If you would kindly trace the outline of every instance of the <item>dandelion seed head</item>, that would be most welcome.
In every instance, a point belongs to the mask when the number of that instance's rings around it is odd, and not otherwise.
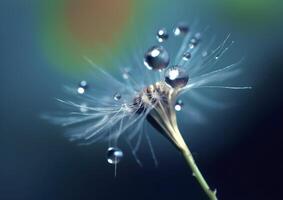
[[[95,84],[95,88],[86,81],[80,81],[78,86],[64,88],[70,95],[70,99],[65,98],[57,100],[62,104],[68,107],[67,111],[63,112],[58,115],[48,115],[44,117],[57,124],[68,127],[66,135],[70,140],[77,141],[81,144],[89,145],[101,140],[105,140],[112,145],[110,151],[108,148],[107,155],[111,153],[111,162],[114,163],[113,158],[123,156],[123,152],[117,146],[119,142],[120,138],[124,138],[132,149],[132,154],[140,165],[140,163],[137,153],[141,142],[140,141],[144,133],[143,128],[145,124],[150,124],[155,129],[162,134],[180,150],[183,144],[176,136],[170,135],[170,131],[177,126],[176,111],[184,116],[189,114],[189,119],[192,120],[202,119],[197,107],[189,107],[195,102],[204,105],[218,106],[223,104],[214,101],[204,95],[200,91],[204,88],[217,90],[218,89],[248,89],[249,87],[236,86],[229,82],[231,79],[240,73],[239,62],[226,66],[217,65],[221,58],[234,42],[229,42],[230,35],[217,47],[212,48],[213,40],[205,43],[204,31],[195,33],[189,29],[188,25],[184,23],[178,23],[173,32],[176,36],[183,35],[183,41],[176,53],[174,57],[170,56],[165,46],[152,46],[137,57],[133,56],[131,61],[124,66],[129,66],[129,68],[121,67],[121,71],[120,75],[116,77],[95,64],[91,59],[85,58],[93,68],[94,72],[91,79],[103,84]],[[160,28],[156,34],[157,39],[168,40],[168,33],[165,28]],[[178,98],[182,94],[182,101]],[[184,105],[185,100],[190,102],[188,103]]]

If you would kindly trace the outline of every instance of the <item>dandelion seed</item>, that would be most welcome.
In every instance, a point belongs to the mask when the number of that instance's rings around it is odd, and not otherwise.
[[[161,46],[153,46],[146,51],[143,58],[144,65],[152,71],[146,70],[142,64],[138,65],[142,59],[136,61],[136,65],[131,65],[131,74],[130,78],[127,69],[127,74],[122,74],[123,82],[118,79],[95,64],[91,59],[85,58],[95,70],[95,76],[103,80],[102,89],[93,94],[77,95],[84,94],[88,86],[87,81],[81,81],[75,93],[72,88],[67,90],[73,98],[79,99],[79,101],[58,99],[59,102],[64,104],[70,108],[74,108],[73,112],[66,112],[59,116],[47,115],[43,116],[52,122],[65,126],[73,126],[66,134],[72,141],[76,140],[80,143],[89,145],[100,140],[106,140],[111,144],[116,144],[107,150],[107,161],[111,164],[115,164],[115,175],[117,165],[123,156],[123,152],[117,147],[120,137],[124,136],[131,149],[137,162],[141,167],[141,162],[138,157],[137,153],[142,139],[144,124],[149,124],[161,134],[167,138],[182,154],[191,169],[194,176],[199,183],[203,190],[211,200],[217,200],[216,194],[208,185],[197,166],[190,151],[181,134],[178,127],[177,120],[176,111],[186,110],[183,101],[184,99],[197,100],[206,104],[215,103],[197,93],[201,88],[241,90],[252,88],[245,86],[234,86],[228,81],[240,73],[239,62],[223,67],[215,66],[218,62],[214,59],[220,59],[228,49],[231,44],[226,45],[230,35],[216,48],[210,51],[208,56],[207,51],[210,45],[201,47],[203,43],[199,46],[200,36],[203,42],[203,34],[198,32],[192,37],[188,34],[186,35],[175,59],[176,65],[167,69],[171,59],[166,49]],[[181,23],[173,30],[176,36],[188,33],[189,29],[186,24]],[[153,148],[154,144],[149,143],[151,152],[154,157],[154,162],[157,163]],[[191,57],[191,52],[193,48],[194,56]],[[160,36],[165,34],[165,28]],[[198,54],[198,49],[203,52]],[[191,62],[183,62],[188,60],[189,58]],[[178,99],[182,93],[182,99]],[[162,72],[155,73],[153,70]],[[191,94],[190,98],[185,97]],[[123,134],[129,130],[128,134]],[[113,95],[113,91],[117,91]],[[145,137],[149,140],[148,136]]]

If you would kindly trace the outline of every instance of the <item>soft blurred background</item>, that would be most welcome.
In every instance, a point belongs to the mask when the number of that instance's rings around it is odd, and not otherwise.
[[[164,26],[171,28],[179,21],[197,22],[204,27],[210,25],[212,35],[217,35],[221,39],[230,32],[236,42],[232,52],[225,57],[235,62],[235,58],[246,57],[242,67],[246,70],[243,82],[253,86],[253,90],[246,92],[227,92],[231,99],[237,99],[230,108],[219,111],[207,111],[209,121],[204,125],[195,125],[187,140],[193,151],[200,167],[211,185],[217,187],[219,199],[239,200],[262,199],[281,199],[282,177],[283,128],[282,85],[283,60],[282,55],[283,49],[282,2],[278,0],[213,0],[79,0],[47,0],[35,1],[1,0],[0,5],[0,57],[0,79],[1,83],[0,118],[0,199],[6,200],[71,199],[185,199],[201,200],[206,198],[187,168],[183,159],[167,141],[158,136],[152,138],[159,162],[159,167],[155,168],[145,143],[140,154],[144,167],[140,168],[135,162],[126,145],[121,147],[126,150],[124,158],[118,167],[118,176],[114,178],[113,166],[109,166],[105,158],[106,144],[102,143],[84,147],[68,142],[63,136],[64,129],[49,124],[39,118],[40,113],[56,108],[53,98],[61,95],[62,89],[60,85],[80,80],[86,73],[87,65],[82,56],[88,56],[115,74],[115,64],[118,59],[124,59],[139,46],[150,45],[158,28]],[[202,133],[209,133],[210,137],[202,137]]]

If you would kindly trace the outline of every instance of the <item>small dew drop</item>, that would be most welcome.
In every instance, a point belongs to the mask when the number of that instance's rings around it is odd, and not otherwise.
[[[185,52],[183,55],[183,60],[188,61],[191,57],[191,53],[189,52]]]
[[[177,100],[176,104],[175,102],[175,110],[177,111],[181,111],[182,109],[184,104],[183,104],[182,100],[178,99],[180,100]]]
[[[130,69],[128,68],[124,68],[122,71],[122,78],[126,80],[127,79],[129,79],[130,75]]]
[[[79,83],[79,87],[81,87],[85,89],[88,87],[87,81],[83,80]]]
[[[199,41],[200,40],[195,37],[194,37],[190,39],[189,44],[189,48],[192,49],[196,47],[199,42]]]
[[[201,33],[197,32],[195,35],[195,37],[198,41],[199,40],[201,39]]]
[[[128,73],[124,72],[123,73],[122,75],[123,79],[129,79],[129,77]]]
[[[157,33],[156,37],[159,43],[160,41],[160,43],[163,42],[169,38],[169,35],[166,29],[164,28],[162,28],[158,30]]]
[[[147,50],[147,51],[144,56],[144,65],[150,70],[160,70],[165,69],[168,65],[170,61],[170,59],[169,55],[167,51],[164,47],[160,46],[154,46]]]
[[[174,88],[179,88],[183,87],[188,83],[189,77],[185,70],[178,67],[179,66],[175,66],[173,67],[168,69],[165,74],[165,82],[169,85]]]
[[[79,110],[80,108],[80,111],[84,113],[89,111],[88,110],[87,104],[83,103],[82,105],[81,103]]]
[[[122,97],[120,93],[119,94],[118,92],[114,94],[113,98],[115,101],[119,101]]]
[[[80,94],[84,94],[85,92],[88,87],[88,85],[86,81],[84,80],[82,80],[79,84],[78,89],[77,87],[77,92]]]
[[[179,23],[173,30],[174,35],[177,36],[187,34],[189,32],[189,28],[187,24],[183,23]]]
[[[202,53],[202,57],[206,57],[208,53],[206,52],[208,51],[203,51]]]
[[[123,154],[122,150],[117,147],[109,147],[107,151],[107,162],[110,164],[116,164],[120,162],[123,156]]]

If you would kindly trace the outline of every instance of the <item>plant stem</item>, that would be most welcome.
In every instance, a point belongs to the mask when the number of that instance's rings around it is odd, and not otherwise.
[[[207,195],[208,196],[210,200],[217,200],[216,194],[216,190],[212,191],[201,173],[196,164],[192,155],[192,154],[187,146],[183,148],[182,149],[181,151],[187,163],[191,169],[193,173],[193,175],[197,180],[201,187]]]

